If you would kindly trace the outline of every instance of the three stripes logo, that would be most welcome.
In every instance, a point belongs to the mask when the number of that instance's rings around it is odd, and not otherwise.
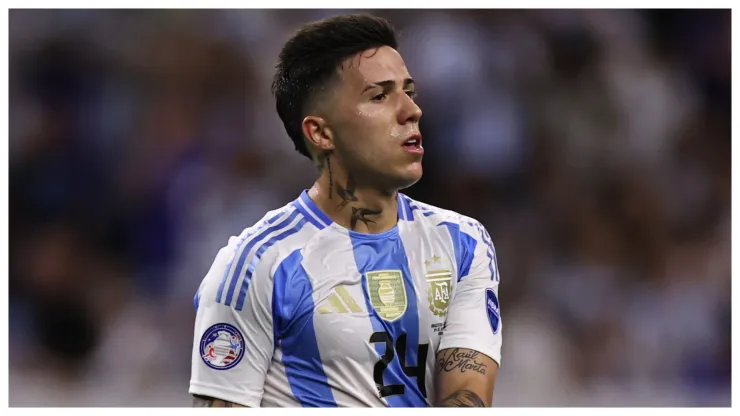
[[[357,313],[362,312],[362,310],[357,303],[344,286],[337,286],[332,292],[327,299],[320,303],[318,310],[319,314],[346,313]]]

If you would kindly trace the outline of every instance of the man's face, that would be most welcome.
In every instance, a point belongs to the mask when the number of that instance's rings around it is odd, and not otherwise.
[[[403,60],[396,50],[387,46],[365,51],[345,61],[340,70],[340,76],[328,122],[335,133],[334,143],[337,156],[345,168],[357,181],[389,188],[402,189],[412,185],[421,178],[423,149],[419,132],[419,122],[422,112],[414,101],[415,87]],[[415,144],[406,144],[408,139],[415,140]]]

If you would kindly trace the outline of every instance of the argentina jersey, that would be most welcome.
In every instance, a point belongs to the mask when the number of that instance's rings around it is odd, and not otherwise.
[[[379,234],[356,233],[333,222],[316,206],[305,191],[295,201],[268,214],[221,249],[195,295],[196,317],[193,344],[190,392],[251,407],[423,407],[435,404],[434,368],[436,352],[449,348],[468,348],[486,355],[500,364],[502,327],[498,296],[499,277],[495,250],[488,232],[476,220],[398,195],[398,224],[390,230]]]

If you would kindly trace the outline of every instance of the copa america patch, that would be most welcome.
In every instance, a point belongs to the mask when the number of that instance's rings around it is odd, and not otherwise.
[[[205,332],[201,339],[200,346],[200,353],[205,364],[211,368],[218,370],[226,370],[235,367],[243,357],[245,348],[245,343],[244,338],[238,329],[233,325],[226,323],[220,323],[212,326]]]
[[[493,289],[489,288],[486,291],[486,306],[488,318],[490,324],[494,334],[498,333],[500,326],[500,314],[499,301]]]

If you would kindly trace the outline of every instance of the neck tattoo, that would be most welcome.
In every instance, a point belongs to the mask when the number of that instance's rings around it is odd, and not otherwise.
[[[325,153],[325,158],[328,171],[329,179],[329,199],[332,199],[333,189],[333,179],[330,161],[331,152],[327,151]]]
[[[338,195],[342,201],[340,203],[337,207],[337,210],[342,210],[350,203],[359,201],[355,194],[355,184],[353,179],[350,175],[347,182],[346,188],[339,184],[336,185]]]
[[[370,216],[382,214],[382,210],[375,210],[367,208],[351,206],[352,211],[350,219],[350,229],[355,230],[358,222],[363,222],[366,226],[370,223],[376,224],[374,223],[376,222],[366,217]],[[358,202],[358,199],[355,194],[355,183],[351,176],[348,179],[346,187],[344,187],[340,184],[336,185],[338,195],[342,201],[340,203],[336,208],[341,211],[350,203]]]
[[[370,223],[376,224],[374,223],[376,222],[365,217],[368,215],[378,215],[383,211],[377,210],[373,210],[365,208],[360,208],[352,207],[351,222],[351,229],[354,230],[358,221],[365,223],[366,227]]]

